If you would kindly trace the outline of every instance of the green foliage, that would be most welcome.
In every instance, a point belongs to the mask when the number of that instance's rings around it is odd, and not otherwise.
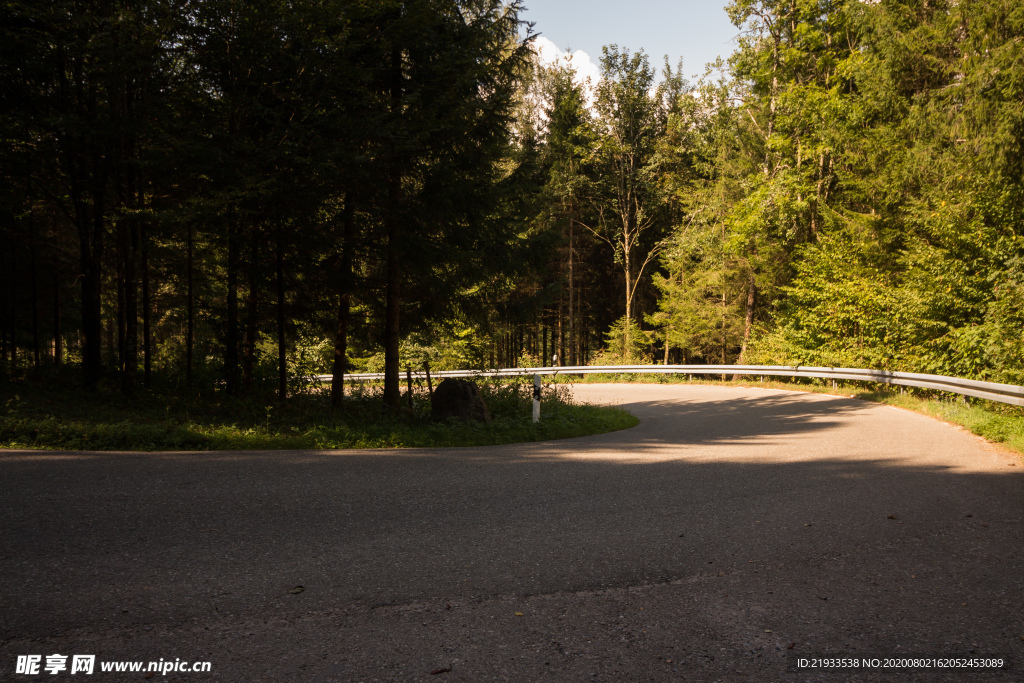
[[[0,397],[0,447],[83,450],[147,450],[317,449],[473,446],[567,438],[634,427],[638,419],[621,410],[573,403],[565,387],[550,387],[544,391],[541,423],[532,424],[532,385],[521,383],[486,383],[480,388],[495,420],[490,424],[429,421],[429,401],[423,392],[415,396],[413,416],[382,413],[379,390],[352,388],[341,412],[332,409],[327,398],[316,392],[295,396],[284,406],[276,405],[272,395],[226,400],[222,395],[192,396],[148,394],[130,402],[115,393],[69,395],[68,391],[36,386],[6,387]]]
[[[432,339],[420,334],[415,333],[402,340],[400,347],[400,368],[404,371],[408,367],[416,371],[421,370],[427,363],[432,371],[458,370],[483,367],[483,349],[487,340],[470,329],[455,329],[446,334],[438,334]],[[375,373],[384,372],[384,353],[377,353],[362,359],[353,359],[354,371]]]
[[[725,249],[722,233],[713,226],[698,225],[676,235],[661,258],[668,275],[655,274],[654,284],[661,294],[657,312],[648,316],[648,321],[659,328],[664,342],[672,348],[682,349],[688,359],[702,358],[709,362],[724,362],[726,353],[736,345],[742,333],[743,311],[739,301],[744,293],[735,275],[737,266]]]
[[[90,385],[132,393],[145,355],[155,378],[173,376],[177,389],[254,395],[276,383],[286,396],[321,397],[312,377],[339,369],[389,372],[388,403],[397,406],[400,371],[428,363],[435,370],[575,362],[636,362],[674,352],[679,360],[872,366],[1024,383],[1024,10],[1005,0],[732,0],[726,9],[741,32],[734,54],[692,85],[667,64],[660,80],[643,52],[607,45],[598,83],[579,83],[566,63],[543,68],[530,53],[530,31],[521,20],[522,3],[496,0],[341,0],[74,3],[6,2],[0,12],[1,165],[8,181],[0,190],[1,374],[13,378],[43,371],[52,340]]]
[[[659,181],[662,173],[659,141],[666,129],[667,112],[663,109],[660,94],[655,88],[655,72],[643,51],[632,53],[615,45],[604,47],[601,62],[601,77],[595,92],[596,125],[598,132],[595,158],[599,180],[595,186],[594,199],[599,218],[599,228],[591,228],[592,232],[609,245],[623,274],[625,316],[632,321],[639,317],[635,302],[639,285],[660,248],[670,204],[665,201],[665,185]],[[632,344],[629,338],[633,328],[632,324],[622,326],[627,354]]]
[[[363,3],[356,0],[181,3],[174,0],[86,4],[62,1],[50,3],[5,2],[0,23],[4,101],[0,158],[6,177],[20,180],[0,193],[0,241],[16,240],[19,253],[34,259],[17,274],[33,283],[16,290],[3,278],[0,298],[17,297],[18,351],[25,352],[28,310],[49,310],[50,283],[40,275],[45,263],[58,262],[56,337],[69,339],[93,384],[108,367],[117,367],[129,393],[144,354],[155,371],[179,371],[185,383],[218,386],[235,395],[280,372],[281,386],[299,392],[333,357],[318,340],[335,341],[349,310],[344,336],[353,356],[366,356],[382,346],[393,362],[399,334],[440,327],[480,305],[478,293],[499,277],[511,276],[535,245],[524,235],[523,206],[529,203],[533,157],[514,135],[515,102],[528,66],[530,31],[520,19],[521,3],[496,0],[422,0]],[[388,303],[403,310],[401,330],[384,316]],[[141,318],[151,312],[149,348],[144,350]],[[455,364],[459,353],[442,349],[440,362]],[[5,335],[0,360],[6,372],[10,356]]]
[[[417,341],[416,335],[403,341],[400,347],[400,355],[403,368],[409,366],[415,369],[422,368],[426,362],[432,370],[454,370],[480,367],[483,355],[483,340],[478,338],[471,329],[461,329],[442,336],[438,335],[431,344],[426,344],[424,339]]]
[[[637,323],[624,315],[613,324],[605,336],[607,346],[594,357],[592,364],[597,365],[630,365],[650,363],[652,359],[649,351],[651,344],[651,333],[640,329]]]
[[[701,111],[683,112],[698,173],[679,186],[690,188],[687,218],[679,227],[662,259],[666,275],[654,279],[662,295],[658,313],[649,317],[669,343],[702,355],[724,328],[723,356],[737,357],[744,304],[755,301],[745,362],[879,367],[1021,383],[1024,373],[1021,327],[1020,261],[1024,248],[1024,182],[1018,150],[1024,148],[1019,99],[1024,73],[1019,44],[1024,12],[1000,0],[974,0],[962,3],[735,0],[728,8],[733,21],[745,30],[725,78],[700,84]],[[710,292],[723,297],[718,325],[712,324]]]

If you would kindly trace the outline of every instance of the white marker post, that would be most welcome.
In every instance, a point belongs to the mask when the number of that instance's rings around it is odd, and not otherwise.
[[[533,404],[533,422],[538,423],[540,419],[541,380],[540,374],[535,374],[534,377]]]

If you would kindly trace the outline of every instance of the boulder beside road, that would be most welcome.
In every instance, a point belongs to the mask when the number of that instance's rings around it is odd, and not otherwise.
[[[492,419],[488,408],[479,389],[474,382],[463,379],[447,378],[441,382],[433,393],[431,401],[431,418],[436,421],[443,421],[451,417],[455,417],[463,421],[477,421],[489,423]]]

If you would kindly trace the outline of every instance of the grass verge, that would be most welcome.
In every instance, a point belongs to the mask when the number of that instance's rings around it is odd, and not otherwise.
[[[282,407],[271,396],[234,399],[217,392],[187,395],[139,391],[131,400],[115,392],[88,392],[60,387],[26,383],[0,385],[0,448],[129,451],[381,448],[478,446],[559,439],[616,431],[637,425],[638,419],[621,409],[574,403],[567,387],[554,385],[545,390],[540,423],[532,423],[532,387],[524,384],[494,384],[481,387],[494,419],[490,424],[430,421],[428,396],[416,393],[411,416],[404,402],[402,412],[391,416],[385,413],[376,390],[355,391],[341,411],[333,411],[325,394],[318,391],[293,397]]]

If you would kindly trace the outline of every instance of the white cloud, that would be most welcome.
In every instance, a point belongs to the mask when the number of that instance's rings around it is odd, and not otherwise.
[[[599,67],[586,52],[580,50],[570,51],[559,49],[550,39],[540,36],[535,39],[534,45],[542,64],[551,65],[561,62],[569,65],[575,73],[574,82],[581,85],[585,85],[586,80],[589,79],[591,87],[596,86],[600,76]]]

